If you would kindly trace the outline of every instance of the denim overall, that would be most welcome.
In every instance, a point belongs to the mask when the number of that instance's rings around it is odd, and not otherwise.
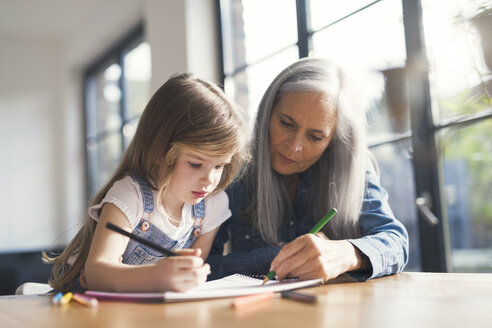
[[[144,213],[140,221],[134,229],[133,234],[159,245],[169,250],[173,250],[185,248],[189,248],[200,234],[200,230],[201,222],[205,214],[204,200],[197,204],[192,206],[193,214],[195,218],[195,223],[187,232],[181,240],[175,240],[170,238],[150,221],[150,217],[154,209],[154,203],[152,191],[143,178],[133,175],[133,179],[138,182],[143,196],[144,206]],[[129,265],[141,265],[155,262],[165,257],[160,252],[131,239],[130,239],[123,256],[122,262]]]
[[[182,239],[178,240],[171,239],[160,229],[150,222],[150,217],[154,209],[154,201],[151,188],[147,184],[144,179],[138,176],[131,176],[139,184],[143,197],[144,209],[144,213],[138,224],[133,230],[133,234],[159,245],[169,250],[175,250],[190,247],[201,232],[201,222],[205,215],[205,207],[204,200],[197,204],[192,206],[192,211],[195,218],[195,223],[187,232]],[[130,239],[122,258],[122,263],[130,265],[142,265],[156,262],[166,257],[159,252],[132,239]],[[81,273],[79,273],[73,284],[72,292],[84,293],[85,289],[80,285],[80,277]],[[66,270],[68,270],[68,264]]]

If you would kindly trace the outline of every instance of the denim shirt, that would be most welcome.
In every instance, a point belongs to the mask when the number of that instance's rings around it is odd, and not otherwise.
[[[351,276],[360,281],[391,274],[402,271],[408,260],[408,234],[405,228],[395,217],[388,203],[387,192],[379,185],[379,176],[373,171],[366,171],[366,188],[359,220],[359,224],[362,238],[347,240],[367,256],[372,266],[372,271],[360,272],[347,272]],[[280,247],[271,245],[264,241],[259,232],[246,222],[240,214],[249,204],[243,181],[238,181],[229,187],[226,191],[229,197],[232,217],[222,225],[217,235],[207,260],[213,270],[208,279],[217,279],[233,273],[252,274],[265,274],[269,272],[270,265],[274,257],[278,254]],[[299,186],[298,195],[293,207],[294,211],[290,221],[279,229],[279,240],[288,242],[293,240],[297,237],[308,233],[315,221],[308,213],[306,197],[308,180],[305,176]],[[223,256],[224,245],[230,238],[231,244],[231,252]]]

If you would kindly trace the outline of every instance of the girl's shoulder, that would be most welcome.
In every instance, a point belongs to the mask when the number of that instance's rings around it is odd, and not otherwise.
[[[121,179],[116,181],[111,187],[108,192],[109,194],[109,191],[124,192],[134,192],[139,190],[140,188],[138,182],[130,176],[125,176]]]
[[[206,210],[211,207],[222,207],[220,208],[227,207],[228,209],[229,203],[229,198],[225,191],[221,191],[221,192],[205,198],[205,206]]]
[[[116,181],[110,188],[100,203],[94,205],[89,208],[89,214],[93,219],[98,220],[99,218],[100,210],[105,203],[110,203],[118,207],[127,217],[132,227],[134,227],[139,218],[143,212],[143,207],[142,194],[138,183],[131,176],[126,176],[121,179]]]
[[[142,196],[142,192],[140,187],[137,181],[130,176],[126,176],[121,179],[115,182],[111,188],[108,191],[104,199],[116,199],[121,202],[130,207],[135,208],[140,207],[140,204],[143,203]]]
[[[203,233],[206,233],[214,229],[222,224],[226,220],[231,216],[231,212],[229,208],[229,200],[227,194],[223,191],[222,191],[214,195],[205,198],[205,216],[202,229]]]

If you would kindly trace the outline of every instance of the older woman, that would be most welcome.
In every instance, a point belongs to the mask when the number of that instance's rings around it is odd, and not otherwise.
[[[303,279],[321,278],[326,281],[347,272],[356,279],[363,280],[399,272],[404,268],[408,258],[408,235],[404,227],[394,216],[387,202],[387,195],[380,185],[376,165],[366,145],[365,130],[365,115],[354,107],[344,74],[337,65],[327,60],[305,58],[289,66],[278,75],[268,88],[260,104],[256,119],[253,141],[253,163],[244,177],[228,189],[232,217],[220,229],[208,260],[212,270],[210,280],[234,273],[263,274],[275,269],[279,280],[287,276]],[[339,212],[317,235],[307,233],[333,207]],[[228,254],[224,255],[224,245],[230,239]]]

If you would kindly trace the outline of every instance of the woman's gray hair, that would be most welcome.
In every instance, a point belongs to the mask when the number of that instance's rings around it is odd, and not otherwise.
[[[294,63],[282,71],[272,82],[261,100],[257,114],[253,135],[253,163],[248,175],[248,182],[252,188],[249,193],[252,200],[250,211],[254,224],[265,240],[276,245],[279,240],[278,232],[280,227],[291,218],[293,209],[282,176],[271,168],[270,155],[270,140],[269,129],[272,110],[279,96],[286,93],[311,91],[324,93],[330,102],[336,106],[338,119],[335,133],[330,143],[318,161],[311,167],[307,192],[308,204],[306,215],[312,216],[313,224],[322,217],[334,206],[339,212],[322,231],[331,239],[357,238],[360,234],[358,223],[365,187],[365,176],[367,153],[365,134],[365,113],[357,111],[353,99],[356,95],[349,92],[345,74],[335,63],[324,59],[304,58]]]

